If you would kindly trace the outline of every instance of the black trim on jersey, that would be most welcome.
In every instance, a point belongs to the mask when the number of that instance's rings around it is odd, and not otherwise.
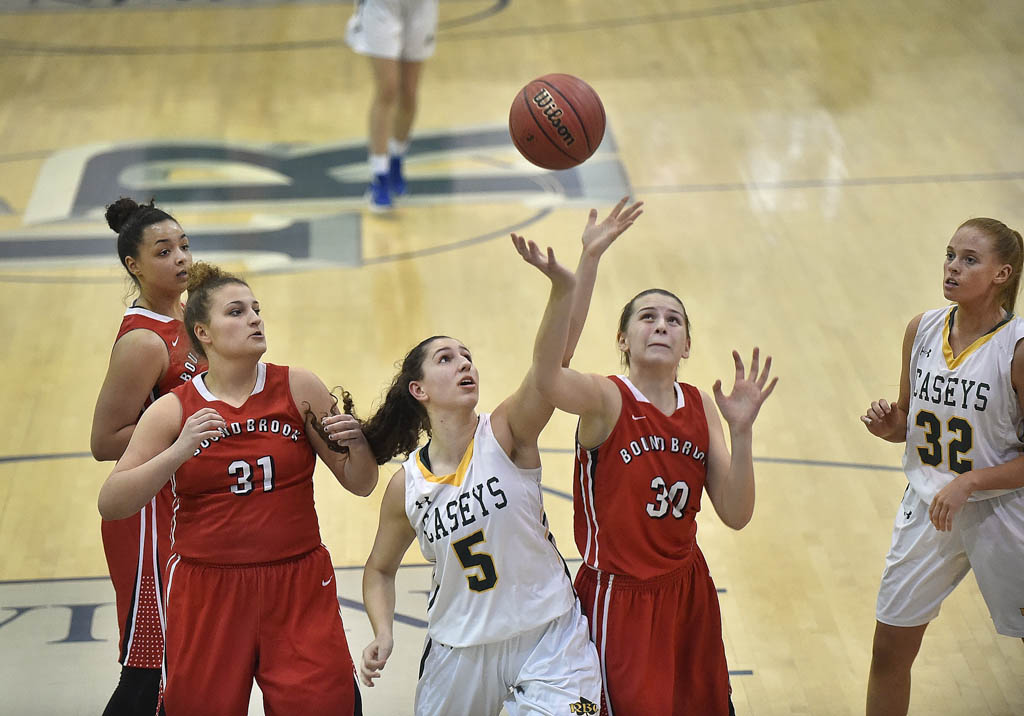
[[[352,716],[363,716],[361,696],[358,680],[353,674],[354,690],[354,702]]]
[[[1010,312],[1006,317],[995,324],[990,330],[986,331],[983,335],[988,335],[994,332],[1007,323],[1014,317],[1014,313]],[[950,312],[948,320],[948,330],[951,335],[953,328],[955,315],[958,309],[958,306],[954,306]]]
[[[429,442],[420,450],[420,459],[423,464],[432,475],[433,473],[433,469],[431,465],[428,451],[431,441],[427,441]]]
[[[433,594],[429,597],[428,602],[427,609],[428,607],[428,613],[433,606],[437,596],[439,592],[440,585],[438,584],[435,588]]]
[[[420,662],[418,672],[417,680],[421,679],[423,674],[426,660],[429,654],[432,644],[432,639],[428,638]]]

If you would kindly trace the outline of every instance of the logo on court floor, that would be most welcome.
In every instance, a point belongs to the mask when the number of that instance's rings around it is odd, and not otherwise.
[[[598,705],[581,696],[579,701],[570,705],[570,714],[599,714],[599,709]]]
[[[375,217],[371,232],[364,230],[367,146],[364,141],[321,145],[299,144],[237,144],[214,141],[150,141],[95,144],[58,150],[43,161],[19,229],[0,232],[0,262],[113,256],[112,233],[103,220],[104,207],[118,197],[151,198],[183,222],[199,252],[229,252],[241,259],[256,257],[268,271],[287,263],[290,271],[302,264],[357,266],[438,253],[508,236],[566,203],[613,203],[630,192],[628,177],[609,130],[598,151],[584,165],[553,173],[531,165],[516,152],[505,125],[418,134],[412,141],[405,162],[409,195],[399,207],[406,215],[444,205],[454,226],[475,226],[467,236],[402,234],[402,252],[390,254],[371,242],[383,227]],[[498,208],[482,215],[477,204]]]

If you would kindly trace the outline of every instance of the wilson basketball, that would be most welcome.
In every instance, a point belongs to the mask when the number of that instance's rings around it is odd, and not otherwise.
[[[603,105],[597,93],[583,80],[569,74],[548,74],[529,82],[515,97],[509,113],[509,131],[516,148],[530,162],[545,169],[562,170],[578,165],[591,156],[601,143],[605,129],[606,120]]]

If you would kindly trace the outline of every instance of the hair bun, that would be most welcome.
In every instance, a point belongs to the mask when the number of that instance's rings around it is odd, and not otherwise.
[[[122,197],[106,208],[105,217],[109,227],[115,232],[119,234],[122,228],[130,217],[142,207],[130,198]]]
[[[204,284],[211,280],[215,280],[230,276],[231,275],[216,266],[202,261],[196,261],[192,265],[188,273],[187,290],[190,294],[198,289]]]

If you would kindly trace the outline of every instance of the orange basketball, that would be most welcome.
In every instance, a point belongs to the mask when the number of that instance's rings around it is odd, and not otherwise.
[[[528,83],[515,97],[509,113],[509,131],[516,148],[530,162],[545,169],[562,170],[578,165],[590,157],[601,143],[605,129],[606,119],[602,102],[592,87],[577,77],[566,74],[547,74]]]

